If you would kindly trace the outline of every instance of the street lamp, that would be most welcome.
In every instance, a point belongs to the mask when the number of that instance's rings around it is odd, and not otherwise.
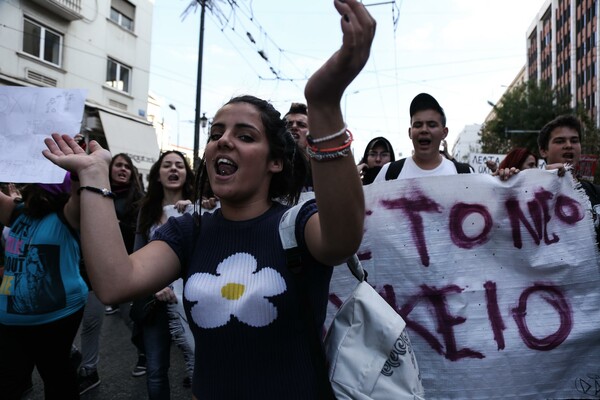
[[[169,104],[169,108],[175,111],[177,115],[177,146],[179,149],[180,125],[180,118],[179,113],[174,104]]]
[[[200,127],[202,128],[202,132],[205,132],[205,130],[208,124],[208,119],[205,115],[205,111],[204,113],[203,111],[202,116],[199,121],[200,121]]]

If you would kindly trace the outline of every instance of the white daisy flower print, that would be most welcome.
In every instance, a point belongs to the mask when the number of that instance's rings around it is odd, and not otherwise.
[[[277,317],[277,309],[267,298],[283,293],[286,289],[285,280],[274,268],[266,267],[256,272],[258,266],[255,258],[247,253],[237,253],[221,261],[216,270],[217,275],[206,273],[196,273],[189,278],[185,286],[184,295],[187,300],[196,303],[191,309],[192,320],[201,328],[216,328],[226,325],[234,315],[239,321],[253,327],[264,327],[273,322]]]

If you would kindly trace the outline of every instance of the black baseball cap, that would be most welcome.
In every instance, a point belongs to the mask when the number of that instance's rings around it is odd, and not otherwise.
[[[427,110],[434,110],[441,114],[445,122],[446,117],[443,109],[434,97],[426,93],[420,93],[413,99],[410,105],[410,117],[412,118],[415,113],[420,111]]]

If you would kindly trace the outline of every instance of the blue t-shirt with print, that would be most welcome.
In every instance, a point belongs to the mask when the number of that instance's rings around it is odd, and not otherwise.
[[[185,309],[196,343],[196,365],[193,380],[193,394],[200,399],[317,399],[316,376],[311,359],[308,335],[319,334],[304,325],[301,309],[303,296],[297,292],[295,278],[288,269],[278,230],[280,218],[288,207],[275,203],[265,214],[247,221],[230,221],[225,219],[219,210],[202,215],[200,227],[195,227],[193,217],[189,215],[171,219],[155,233],[154,239],[165,241],[178,256],[183,267]],[[302,208],[296,221],[296,236],[302,253],[303,269],[309,281],[308,294],[315,317],[315,326],[321,327],[324,321],[332,267],[318,263],[306,250],[303,235],[307,218],[316,212],[316,205],[312,201]]]
[[[38,325],[58,320],[74,313],[84,306],[87,298],[88,289],[79,272],[79,268],[81,256],[79,242],[71,230],[55,212],[40,219],[36,219],[20,213],[11,225],[11,229],[5,247],[5,268],[0,290],[0,323],[7,325]]]

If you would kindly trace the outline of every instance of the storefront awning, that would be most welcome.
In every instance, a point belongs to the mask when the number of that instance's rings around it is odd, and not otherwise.
[[[140,172],[147,175],[153,163],[158,160],[160,152],[154,127],[151,125],[147,124],[99,110],[98,109],[104,132],[111,154],[125,153],[129,155]]]

